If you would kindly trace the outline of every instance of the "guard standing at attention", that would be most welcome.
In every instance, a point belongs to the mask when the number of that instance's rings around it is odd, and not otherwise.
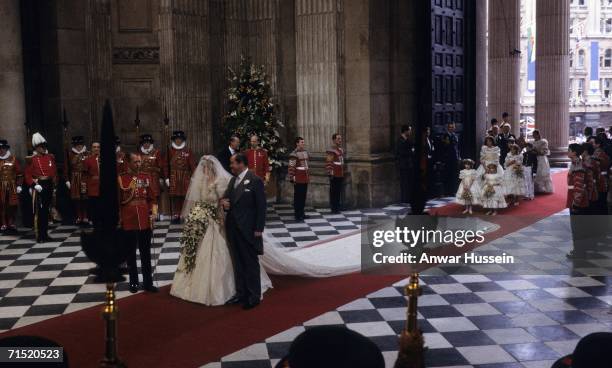
[[[309,156],[304,147],[306,143],[302,137],[297,137],[295,141],[296,147],[294,151],[289,156],[289,165],[288,169],[289,179],[294,185],[294,215],[296,221],[302,221],[307,218],[304,211],[309,180]]]
[[[35,133],[32,138],[32,144],[34,152],[25,171],[25,182],[32,190],[34,213],[35,219],[34,223],[36,240],[41,243],[54,240],[48,234],[48,225],[50,209],[57,180],[57,168],[54,155],[48,153],[46,139],[39,133]]]
[[[344,152],[342,148],[342,137],[339,133],[335,133],[332,135],[333,145],[327,150],[326,163],[326,170],[330,180],[330,207],[332,213],[339,213],[342,209],[342,203],[344,180]]]

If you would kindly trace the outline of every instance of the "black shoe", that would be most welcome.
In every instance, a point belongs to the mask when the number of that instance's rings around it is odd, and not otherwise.
[[[137,283],[129,283],[129,289],[130,293],[137,293],[139,289],[139,284]]]
[[[260,304],[260,302],[248,302],[244,304],[243,304],[242,308],[245,310],[249,310],[254,308]]]
[[[237,295],[234,295],[234,296],[227,301],[226,301],[225,305],[230,305],[237,304],[241,303],[242,299]]]
[[[153,285],[146,285],[148,286],[144,286],[143,289],[144,290],[147,292],[153,293],[157,293],[159,290],[158,288]]]
[[[302,220],[308,219],[311,217],[307,215],[303,215],[301,218],[302,218]]]

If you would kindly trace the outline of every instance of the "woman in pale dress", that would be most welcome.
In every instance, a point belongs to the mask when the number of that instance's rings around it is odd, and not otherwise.
[[[508,198],[508,205],[518,206],[521,200],[525,195],[525,182],[524,177],[523,156],[520,152],[520,147],[515,144],[509,146],[510,150],[504,161],[505,170],[504,175],[504,188],[505,194]]]
[[[554,191],[550,170],[550,165],[548,159],[550,152],[547,140],[541,137],[539,130],[533,130],[533,147],[537,154],[537,169],[534,180],[534,189],[535,193],[553,193]]]
[[[205,207],[212,211],[216,211],[216,216],[208,216],[208,225],[197,247],[195,254],[186,254],[188,247],[184,246],[173,281],[170,294],[176,297],[197,303],[208,305],[222,305],[234,296],[236,292],[233,265],[225,234],[224,219],[224,214],[218,205],[219,199],[224,193],[231,177],[214,156],[203,156],[191,180],[181,217],[189,221],[192,212]],[[262,266],[261,273],[262,293],[273,285]],[[187,259],[194,259],[192,266],[188,266]]]

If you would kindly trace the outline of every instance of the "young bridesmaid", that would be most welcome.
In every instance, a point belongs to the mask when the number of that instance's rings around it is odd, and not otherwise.
[[[515,144],[509,146],[509,152],[505,159],[504,166],[505,166],[504,177],[505,193],[508,198],[508,205],[513,205],[518,206],[521,198],[525,196],[525,186],[523,160],[523,156],[520,152],[519,146]]]
[[[534,181],[533,176],[535,175],[537,168],[537,155],[534,150],[532,143],[528,142],[525,146],[523,153],[523,159],[525,190],[525,198],[531,201],[534,197]]]
[[[493,163],[489,163],[486,168],[486,172],[484,175],[484,180],[481,192],[480,200],[484,209],[488,209],[487,215],[497,215],[497,209],[508,207],[505,198],[503,186],[503,172],[498,172],[498,164]]]
[[[477,197],[478,193],[477,184],[477,176],[476,171],[474,168],[474,161],[470,159],[465,159],[461,161],[463,169],[459,172],[459,178],[461,181],[456,196],[455,202],[464,206],[463,214],[467,213],[472,214],[472,205],[478,204]]]

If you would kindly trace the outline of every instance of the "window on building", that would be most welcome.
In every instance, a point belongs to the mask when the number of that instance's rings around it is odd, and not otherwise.
[[[568,87],[569,93],[569,98],[571,99],[573,96],[573,89],[574,79],[570,78],[569,81],[569,89]]]
[[[585,52],[582,48],[580,51],[579,49],[578,56],[577,67],[580,68],[584,68],[585,58]]]
[[[578,3],[580,6],[584,6],[585,4],[585,0],[579,0]]]
[[[612,79],[610,78],[603,78],[601,81],[601,87],[602,97],[606,99],[609,99],[610,97],[611,88],[612,84]]]
[[[569,55],[569,67],[572,68],[574,63],[574,55],[573,50],[570,50]]]
[[[570,21],[570,25],[569,32],[570,34],[574,34],[574,30],[576,22],[576,19],[575,18],[571,18]]]
[[[604,53],[604,58],[603,67],[609,68],[612,67],[612,49],[606,49]]]
[[[584,95],[585,79],[578,79],[577,97],[581,99]]]
[[[607,34],[612,33],[612,19],[608,18],[609,19],[602,19],[602,23],[601,32]]]

